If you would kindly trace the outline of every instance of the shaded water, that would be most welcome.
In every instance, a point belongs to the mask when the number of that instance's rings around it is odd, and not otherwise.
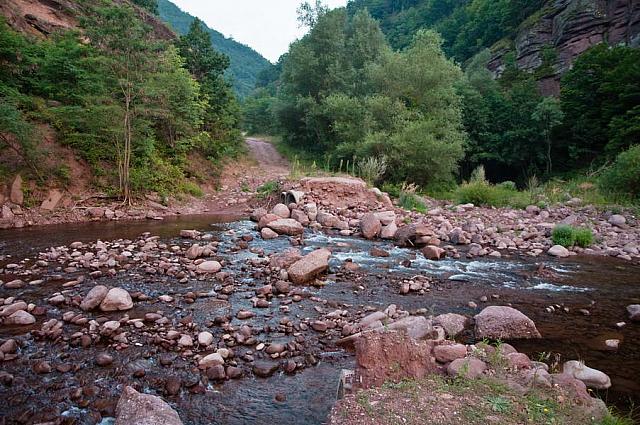
[[[535,356],[540,352],[557,353],[565,360],[578,358],[610,375],[614,386],[600,396],[624,407],[629,401],[640,402],[640,328],[636,323],[617,330],[615,323],[626,320],[625,305],[640,302],[640,267],[614,259],[589,257],[559,261],[544,258],[549,274],[538,275],[536,263],[544,260],[521,257],[494,259],[427,261],[413,250],[402,249],[383,243],[316,233],[307,233],[305,251],[326,245],[333,249],[332,270],[322,288],[307,288],[313,295],[340,304],[384,308],[393,302],[405,310],[425,308],[432,314],[455,312],[472,316],[477,312],[466,304],[483,296],[499,296],[489,303],[498,304],[510,303],[535,321],[544,338],[536,341],[513,342],[517,348]],[[8,402],[0,406],[0,414],[11,423],[19,418],[46,418],[61,413],[82,423],[94,423],[98,418],[88,416],[88,407],[95,410],[101,399],[111,408],[123,386],[131,381],[131,364],[144,363],[148,375],[138,383],[151,392],[158,392],[168,374],[180,376],[184,382],[198,378],[191,362],[176,358],[170,368],[160,366],[157,359],[164,352],[158,347],[131,347],[118,354],[113,369],[95,369],[91,358],[99,349],[70,348],[63,352],[49,342],[29,343],[18,361],[2,363],[0,367],[17,376],[13,388],[0,387],[0,395]],[[318,424],[323,422],[334,400],[339,369],[352,366],[353,356],[332,347],[331,341],[314,341],[319,352],[319,364],[292,376],[281,374],[265,379],[249,377],[210,387],[206,394],[191,394],[186,391],[175,397],[162,396],[179,411],[183,422],[193,424],[265,424],[277,421],[300,424]],[[247,251],[231,252],[234,235],[252,233],[256,238],[249,244],[253,248],[263,248],[267,254],[289,248],[288,239],[262,241],[247,221],[228,222],[232,217],[190,216],[155,222],[99,223],[54,226],[0,232],[0,265],[32,257],[39,251],[76,241],[84,242],[136,237],[145,231],[177,244],[192,243],[175,238],[181,229],[192,228],[210,232],[221,242],[219,256],[226,258],[237,275],[238,289],[229,299],[234,312],[241,308],[252,309],[248,294],[262,282],[243,267],[245,260],[257,256]],[[120,275],[114,278],[101,278],[99,283],[140,291],[151,296],[213,290],[211,282],[194,280],[182,285],[168,277],[138,278]],[[175,307],[154,305],[135,308],[129,316],[138,317],[162,307],[166,314],[176,320],[190,315],[200,325],[230,309],[213,298],[204,298],[191,305],[176,303]],[[31,357],[82,365],[76,373],[37,375],[29,370],[25,359]],[[439,280],[428,294],[399,295],[397,279],[425,273]],[[59,290],[59,283],[52,281],[41,287],[24,289],[10,294],[41,304],[44,296]],[[256,309],[257,316],[249,321],[254,327],[276,326],[282,315],[278,315],[278,300],[268,309]],[[336,272],[345,259],[351,259],[367,270],[367,276],[355,282]],[[69,400],[69,391],[75,387],[92,387],[97,394],[91,405],[82,407]],[[316,317],[315,303],[307,300],[289,305],[291,318]],[[604,349],[604,339],[621,339],[620,351],[610,353]],[[373,245],[386,249],[392,256],[385,258],[371,257],[369,252]],[[561,305],[570,311],[545,312],[548,305]],[[273,333],[268,338],[285,342],[290,339],[283,334]],[[0,339],[18,331],[0,328]],[[275,394],[286,395],[285,402],[274,401]],[[59,318],[61,312],[51,309],[50,316]],[[577,310],[585,308],[591,313],[587,316]],[[106,407],[101,411],[107,417],[111,409]]]

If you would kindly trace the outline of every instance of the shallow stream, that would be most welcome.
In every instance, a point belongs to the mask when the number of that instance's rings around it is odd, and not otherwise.
[[[439,262],[427,261],[416,250],[396,248],[390,244],[307,231],[304,251],[327,246],[335,253],[324,286],[305,288],[312,296],[329,301],[324,313],[332,310],[329,306],[370,306],[381,310],[393,303],[406,310],[427,309],[428,315],[454,312],[471,316],[478,312],[467,305],[472,300],[481,307],[491,304],[511,304],[534,320],[544,339],[512,343],[535,358],[583,359],[588,365],[609,373],[614,386],[600,396],[624,409],[640,402],[640,325],[629,323],[620,330],[614,324],[627,320],[625,305],[640,302],[640,266],[608,258],[586,257],[558,260],[507,255],[500,259],[447,259]],[[288,376],[279,372],[269,378],[255,378],[249,373],[242,379],[209,386],[204,394],[193,394],[183,389],[178,396],[163,395],[164,378],[173,373],[185,382],[198,378],[193,362],[176,357],[170,367],[160,365],[159,358],[166,353],[160,347],[134,346],[114,354],[115,360],[111,368],[97,368],[92,359],[101,347],[78,348],[30,339],[24,328],[0,327],[0,340],[15,336],[28,340],[17,360],[0,363],[0,369],[15,375],[13,387],[0,386],[0,423],[31,423],[63,417],[69,423],[110,423],[108,418],[123,386],[132,382],[131,369],[137,365],[148,372],[136,383],[149,392],[161,395],[179,412],[184,424],[322,424],[334,402],[340,369],[353,367],[353,355],[335,347],[331,338],[320,339],[311,331],[306,333],[308,342],[316,346],[318,364]],[[258,256],[248,250],[232,251],[239,235],[252,234],[251,249],[263,248],[266,255],[291,247],[287,238],[263,242],[250,222],[222,216],[190,216],[154,222],[95,223],[0,231],[0,269],[6,264],[34,258],[39,252],[76,241],[87,242],[123,238],[134,239],[144,232],[160,236],[164,243],[186,245],[194,242],[176,237],[181,229],[196,229],[212,233],[220,243],[218,255],[230,265],[225,269],[235,274],[236,290],[225,304],[213,298],[198,298],[193,305],[178,301],[171,305],[137,305],[128,314],[133,318],[161,308],[174,322],[186,317],[203,326],[215,317],[245,309],[253,310],[250,298],[255,288],[264,284],[245,261]],[[97,279],[98,283],[142,292],[154,298],[163,294],[178,295],[193,291],[213,291],[213,282],[195,280],[182,284],[170,277],[145,277],[131,273]],[[44,285],[10,291],[0,288],[0,297],[15,296],[40,305],[71,276],[57,269],[43,275]],[[418,274],[430,275],[437,283],[426,294],[399,295],[398,279]],[[283,316],[281,300],[275,297],[269,309],[255,309],[256,316],[248,321],[254,328],[276,327]],[[76,372],[35,374],[29,366],[37,359],[69,363],[80,366]],[[301,302],[289,304],[287,316],[296,319],[320,317],[315,300],[304,298]],[[347,258],[360,265],[366,273],[355,282],[339,270]],[[619,351],[607,351],[603,341],[614,338],[621,340]],[[374,245],[391,253],[389,257],[374,257],[368,254]],[[269,341],[289,341],[291,336],[271,331]],[[69,393],[82,387],[84,403],[71,400]],[[52,306],[46,314],[59,319],[62,311]],[[65,334],[75,332],[75,325],[65,324]],[[482,295],[490,298],[488,303],[479,302]],[[536,273],[543,261],[545,273]],[[222,330],[211,330],[218,339]],[[550,313],[547,306],[561,306]],[[0,274],[0,279],[7,281],[8,275]],[[232,325],[241,325],[234,317]]]

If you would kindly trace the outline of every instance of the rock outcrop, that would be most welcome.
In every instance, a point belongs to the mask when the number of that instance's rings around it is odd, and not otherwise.
[[[499,76],[504,70],[504,58],[508,52],[515,50],[518,68],[531,73],[544,65],[551,65],[553,71],[542,77],[539,83],[542,93],[546,95],[558,95],[560,86],[559,81],[561,76],[570,69],[574,60],[591,46],[605,41],[612,45],[623,43],[632,46],[640,46],[640,5],[637,1],[621,0],[605,1],[595,0],[554,0],[546,7],[525,21],[520,27],[514,40],[513,47],[501,47],[504,43],[494,46],[494,54],[489,64],[489,69]],[[557,59],[551,64],[544,63],[544,55],[549,48],[555,50]]]
[[[533,321],[519,311],[513,308],[505,306],[492,306],[487,307],[474,317],[475,321],[475,333],[477,339],[487,338],[494,339],[519,339],[540,338],[541,336]]]

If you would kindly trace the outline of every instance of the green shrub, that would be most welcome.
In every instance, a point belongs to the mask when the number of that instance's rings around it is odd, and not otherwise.
[[[200,186],[193,182],[189,181],[185,181],[180,184],[179,188],[180,192],[188,194],[199,198],[204,196],[204,193]]]
[[[575,244],[580,247],[586,248],[592,245],[594,241],[594,238],[592,230],[588,228],[579,228],[575,230],[574,234],[575,240]]]
[[[570,247],[574,245],[575,241],[574,228],[568,225],[557,225],[552,232],[552,240],[555,245],[561,245],[565,247]]]
[[[402,208],[410,211],[414,210],[423,214],[427,212],[427,208],[424,202],[417,194],[419,187],[412,183],[403,183],[400,189],[400,193],[398,199],[399,204]]]
[[[454,192],[455,198],[460,204],[471,203],[475,205],[481,205],[499,207],[504,207],[508,206],[516,208],[523,208],[531,203],[531,198],[528,192],[520,192],[505,186],[493,185],[485,181],[477,180],[460,185]]]
[[[607,193],[612,193],[617,195],[636,199],[640,199],[640,145],[636,145],[626,151],[619,154],[614,164],[605,171],[599,180],[600,189]]]
[[[555,245],[561,245],[565,247],[570,247],[576,245],[585,248],[590,246],[594,243],[594,238],[592,230],[584,227],[580,228],[567,225],[557,225],[552,232],[552,240]]]
[[[389,183],[384,183],[381,188],[382,191],[388,193],[390,197],[395,198],[399,198],[401,193],[401,186],[397,184]]]

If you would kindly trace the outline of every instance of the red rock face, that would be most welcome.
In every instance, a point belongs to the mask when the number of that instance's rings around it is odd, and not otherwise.
[[[555,73],[540,80],[539,88],[542,95],[559,95],[559,79],[570,68],[576,57],[595,44],[605,41],[613,45],[621,43],[638,46],[640,34],[640,3],[632,0],[614,0],[610,1],[592,0],[556,0],[546,13],[532,24],[521,29],[515,39],[516,58],[519,69],[531,72],[542,66],[542,52],[551,46],[556,50],[558,57],[554,67]],[[489,64],[489,69],[499,76],[504,69],[503,58],[508,50],[502,49],[495,53]]]
[[[356,353],[356,385],[360,388],[369,388],[379,386],[388,381],[398,382],[406,378],[422,378],[429,374],[437,373],[438,369],[433,355],[434,341],[424,341],[418,342],[410,338],[403,332],[392,331],[381,333],[374,332],[362,335],[355,343]]]

